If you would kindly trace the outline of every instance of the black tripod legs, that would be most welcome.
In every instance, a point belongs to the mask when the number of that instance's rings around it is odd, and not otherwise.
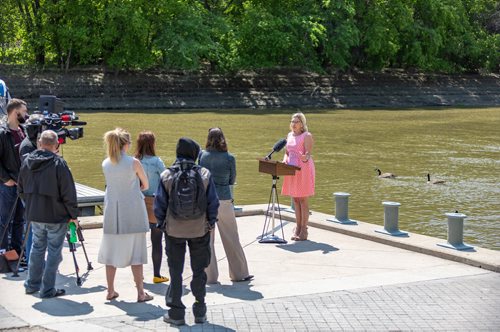
[[[84,239],[81,226],[80,228],[79,226],[77,229],[77,235],[83,249],[87,264],[87,271],[93,270],[92,264],[91,263],[88,258],[84,243]]]
[[[28,221],[24,235],[21,251],[18,261],[16,265],[15,271],[13,271],[12,277],[19,277],[18,271],[19,273],[19,268],[21,260],[25,251],[27,239],[28,239],[30,232],[31,225],[31,221]]]
[[[76,282],[78,286],[81,286],[82,284],[82,280],[79,274],[79,267],[77,262],[75,253],[76,251],[76,245],[70,241],[70,234],[68,233],[67,232],[66,237],[68,243],[69,249],[72,254],[77,280]]]

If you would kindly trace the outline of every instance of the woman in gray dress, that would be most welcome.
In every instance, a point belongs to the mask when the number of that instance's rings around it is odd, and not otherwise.
[[[137,290],[137,302],[143,302],[153,300],[152,296],[144,292],[143,281],[143,264],[147,264],[147,253],[146,234],[149,228],[144,196],[141,191],[148,189],[148,180],[139,160],[127,155],[131,143],[130,134],[121,128],[116,128],[115,130],[109,131],[104,135],[108,157],[102,163],[106,184],[103,230],[103,236],[98,256],[98,262],[106,265],[106,274],[108,289],[107,300],[113,300],[119,296],[114,287],[114,281],[117,268],[131,266],[132,271]]]

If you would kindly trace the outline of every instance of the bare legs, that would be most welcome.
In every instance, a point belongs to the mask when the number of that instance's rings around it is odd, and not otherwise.
[[[116,273],[116,267],[108,265],[106,265],[106,276],[108,292],[106,299],[111,300],[117,297],[118,297],[118,293],[115,291],[114,286],[114,281]]]
[[[139,265],[132,265],[131,268],[133,276],[137,289],[137,296],[138,302],[143,302],[152,299],[150,295],[144,292],[143,279],[143,265],[141,264]],[[119,296],[115,290],[114,285],[114,281],[116,273],[116,267],[108,265],[106,265],[106,275],[108,290],[107,299],[111,300]]]
[[[143,283],[143,266],[142,264],[140,265],[132,265],[131,268],[133,275],[134,281],[136,285],[138,302],[144,302],[145,296],[146,298],[146,293],[144,292]]]
[[[292,235],[291,240],[298,240],[302,224],[301,225],[302,215],[301,210],[300,199],[298,198],[293,198],[294,204],[294,208],[296,219],[296,226],[294,230],[294,234]]]
[[[292,240],[298,240],[300,241],[307,240],[308,235],[307,226],[309,218],[309,212],[308,197],[294,197],[293,200],[294,200],[296,220],[296,226]]]

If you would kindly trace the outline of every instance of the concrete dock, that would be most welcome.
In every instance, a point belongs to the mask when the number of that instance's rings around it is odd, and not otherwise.
[[[265,205],[243,206],[238,221],[240,239],[245,251],[250,271],[255,277],[253,281],[234,283],[230,281],[224,251],[217,235],[216,248],[220,275],[219,284],[207,286],[208,323],[195,325],[190,306],[194,302],[189,287],[191,273],[187,257],[184,275],[185,294],[183,300],[187,308],[185,326],[175,327],[163,322],[163,315],[166,310],[164,295],[168,284],[152,284],[152,263],[145,265],[145,289],[156,298],[148,303],[136,303],[136,293],[130,269],[119,269],[116,278],[116,288],[120,295],[115,301],[106,301],[105,267],[97,263],[97,255],[102,234],[102,217],[84,217],[81,222],[84,227],[85,247],[94,268],[87,272],[82,247],[78,246],[77,257],[84,283],[78,288],[71,254],[66,244],[56,286],[67,290],[66,296],[43,300],[36,295],[25,295],[23,284],[26,271],[16,278],[11,273],[0,275],[0,329],[10,330],[121,331],[150,330],[213,331],[356,331],[361,330],[386,331],[390,330],[499,331],[500,324],[500,252],[476,247],[474,251],[462,252],[436,246],[444,240],[411,233],[408,238],[395,238],[375,232],[381,226],[360,222],[356,225],[340,225],[325,221],[329,215],[313,212],[310,219],[309,240],[301,242],[289,241],[293,227],[293,214],[284,212],[283,228],[287,244],[262,244],[258,242],[264,222]],[[161,273],[169,275],[165,256]],[[281,236],[281,229],[275,233]]]

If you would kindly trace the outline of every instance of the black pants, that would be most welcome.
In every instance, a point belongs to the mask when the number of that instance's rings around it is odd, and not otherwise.
[[[181,300],[182,294],[182,274],[184,267],[186,248],[186,242],[189,248],[191,268],[193,273],[192,280],[190,284],[191,290],[196,301],[193,305],[193,312],[195,317],[203,317],[206,313],[206,307],[205,300],[207,276],[204,269],[209,265],[211,255],[210,248],[210,232],[201,237],[191,239],[171,237],[167,235],[166,246],[166,251],[170,276],[170,285],[166,294],[166,304],[169,308],[169,316],[173,319],[183,319],[185,315],[185,307]]]

